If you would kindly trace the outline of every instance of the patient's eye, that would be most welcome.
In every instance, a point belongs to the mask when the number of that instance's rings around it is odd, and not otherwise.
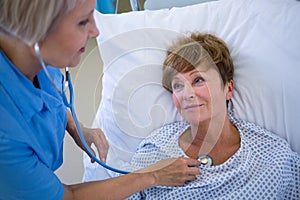
[[[173,84],[172,82],[172,90],[175,91],[173,90],[178,90],[182,88],[183,86],[184,85],[178,82],[174,82]]]
[[[205,81],[203,77],[199,76],[195,78],[193,82],[193,85],[199,86],[203,85],[203,84]]]

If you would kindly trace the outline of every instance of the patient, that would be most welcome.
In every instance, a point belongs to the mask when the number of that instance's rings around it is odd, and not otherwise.
[[[162,85],[172,94],[174,104],[184,119],[164,126],[147,137],[139,146],[131,162],[131,170],[135,170],[152,164],[159,160],[174,157],[187,157],[196,158],[201,161],[200,173],[195,181],[187,182],[183,187],[156,187],[145,190],[130,197],[130,199],[264,199],[300,199],[300,155],[291,150],[288,143],[273,133],[252,123],[235,118],[231,101],[234,90],[234,66],[228,49],[225,43],[214,35],[194,33],[189,36],[181,38],[169,48],[164,64]]]

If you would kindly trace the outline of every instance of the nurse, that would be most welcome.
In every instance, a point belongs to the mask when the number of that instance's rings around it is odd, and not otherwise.
[[[95,25],[93,14],[96,0],[0,0],[0,7],[0,139],[0,199],[123,199],[141,190],[158,185],[169,186],[182,185],[187,181],[194,180],[196,175],[199,174],[198,161],[185,158],[164,160],[139,171],[111,179],[100,181],[70,185],[63,184],[53,172],[60,167],[63,161],[63,141],[65,129],[71,134],[77,144],[81,146],[73,120],[62,101],[60,95],[46,76],[37,57],[34,47],[37,42],[42,58],[46,65],[55,67],[48,67],[52,78],[57,82],[62,80],[59,68],[76,66],[79,62],[88,40],[96,37],[99,33]],[[85,129],[83,131],[89,143],[94,142],[98,147],[98,151],[103,147],[104,153],[100,152],[104,161],[107,143],[101,130]]]

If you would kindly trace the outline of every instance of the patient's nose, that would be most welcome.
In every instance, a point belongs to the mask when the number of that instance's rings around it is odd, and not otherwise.
[[[185,100],[189,100],[195,98],[195,93],[194,88],[189,84],[187,84],[184,86],[183,97]]]

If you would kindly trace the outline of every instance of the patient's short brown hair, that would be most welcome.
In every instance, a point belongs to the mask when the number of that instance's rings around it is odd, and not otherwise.
[[[222,80],[224,86],[228,81],[233,80],[234,68],[231,56],[228,48],[225,42],[221,39],[212,34],[204,33],[193,33],[189,36],[184,36],[179,38],[167,51],[167,55],[164,61],[163,66],[163,73],[162,84],[168,91],[172,92],[172,88],[171,83],[173,77],[178,73],[185,73],[191,71],[200,65],[201,63],[206,62],[206,67],[215,67],[218,71]]]

